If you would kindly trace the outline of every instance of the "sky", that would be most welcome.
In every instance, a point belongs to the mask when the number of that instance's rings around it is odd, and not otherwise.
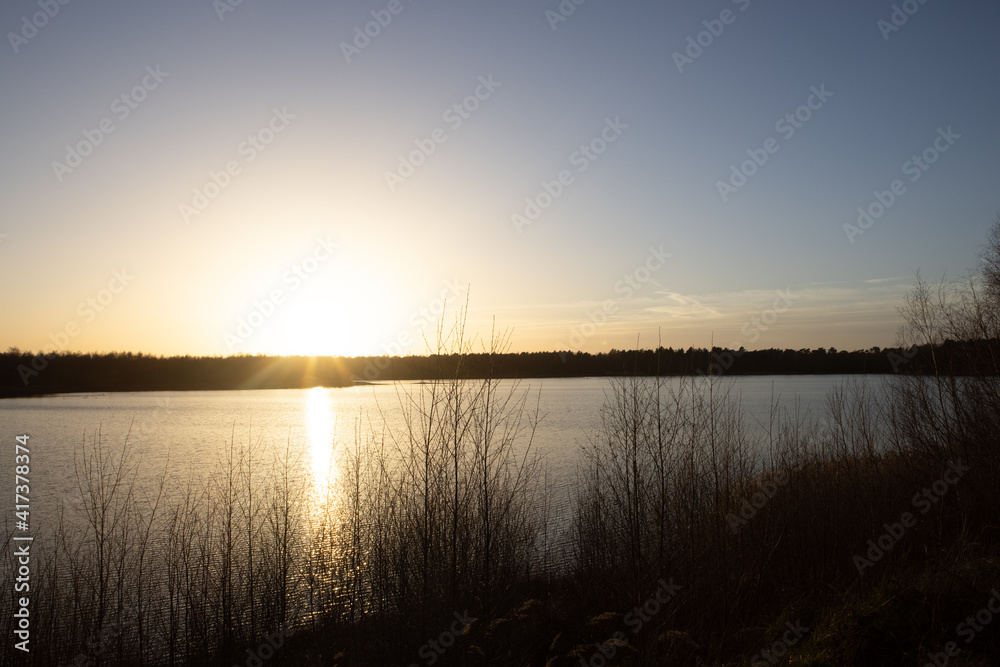
[[[584,1],[306,0],[204,0],[150,1],[8,0],[0,10],[0,348],[93,352],[128,351],[167,355],[288,354],[370,355],[425,352],[440,320],[450,324],[467,303],[466,334],[481,350],[494,331],[508,331],[513,351],[710,347],[863,349],[895,344],[901,301],[916,278],[960,280],[972,270],[1000,206],[1000,39],[1000,4],[986,0],[818,1],[770,0]]]

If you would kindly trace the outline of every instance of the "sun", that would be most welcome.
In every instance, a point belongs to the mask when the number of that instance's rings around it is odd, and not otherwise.
[[[348,354],[345,350],[353,345],[350,325],[345,314],[333,301],[306,301],[288,307],[287,312],[282,315],[283,329],[283,340],[280,345],[284,354],[292,355],[319,356],[331,354]]]
[[[261,297],[253,296],[260,331],[253,330],[253,341],[247,339],[246,351],[282,356],[364,356],[384,354],[386,346],[398,337],[403,317],[407,311],[403,301],[404,286],[411,282],[399,277],[390,265],[375,272],[363,257],[345,254],[332,259],[307,277],[290,284],[284,282],[278,287],[274,284],[262,283],[252,275],[246,277],[244,284],[252,285],[251,289],[240,288],[240,293],[266,294],[270,304],[265,311],[257,303]],[[247,297],[237,297],[246,303]]]
[[[275,344],[280,354],[310,356],[359,356],[383,354],[383,345],[394,338],[390,304],[360,295],[341,295],[337,297],[305,299],[289,304],[281,314]]]
[[[343,303],[330,300],[311,300],[290,305],[282,317],[283,329],[283,340],[279,343],[282,353],[288,355],[321,356],[333,355],[340,356],[353,356],[359,354],[364,342],[358,337],[359,323],[369,316],[367,309],[345,308]]]

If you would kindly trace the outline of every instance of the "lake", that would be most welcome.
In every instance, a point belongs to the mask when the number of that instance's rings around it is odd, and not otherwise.
[[[169,494],[178,494],[192,481],[200,479],[219,462],[228,442],[261,444],[263,452],[288,451],[298,475],[308,475],[312,486],[319,489],[337,476],[340,461],[358,433],[400,433],[405,429],[404,408],[409,396],[419,396],[422,383],[402,382],[329,389],[78,394],[0,400],[0,442],[7,442],[11,455],[0,458],[0,470],[5,478],[13,478],[15,436],[29,434],[32,532],[41,530],[53,520],[60,501],[72,501],[79,495],[74,456],[83,442],[93,445],[98,432],[103,446],[116,450],[128,439],[140,461],[139,478],[150,484],[165,474]],[[559,378],[519,380],[518,391],[527,394],[525,409],[533,412],[537,404],[539,418],[532,446],[545,457],[556,492],[553,497],[556,513],[568,503],[581,447],[595,434],[610,387],[609,378]],[[750,420],[766,427],[773,403],[783,412],[795,411],[822,419],[829,390],[859,376],[828,375],[812,376],[741,376],[718,380],[717,387],[739,401]],[[864,376],[875,389],[887,380],[882,376]],[[514,381],[502,381],[501,391],[514,388]],[[667,384],[677,386],[681,381],[673,377]]]

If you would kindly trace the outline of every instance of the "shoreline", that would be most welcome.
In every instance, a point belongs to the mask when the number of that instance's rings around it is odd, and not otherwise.
[[[434,383],[436,378],[391,378],[383,380],[359,380],[346,384],[327,383],[265,386],[213,386],[209,387],[199,386],[174,387],[168,386],[137,386],[56,387],[19,390],[11,387],[0,387],[0,399],[34,398],[83,394],[181,392],[220,392],[274,390],[304,390],[320,387],[328,389],[340,389],[363,386],[374,386],[399,382],[425,384]],[[538,374],[519,376],[500,376],[492,378],[498,380],[549,380],[590,378],[607,379],[629,377],[660,378],[709,378],[707,374],[687,374],[612,374],[546,375]],[[754,377],[825,376],[894,376],[900,374],[881,372],[851,373],[832,372],[772,372],[732,373],[712,375],[712,379],[729,379]],[[472,381],[487,379],[479,376],[469,376],[461,379]],[[446,382],[454,378],[442,378],[436,380]]]

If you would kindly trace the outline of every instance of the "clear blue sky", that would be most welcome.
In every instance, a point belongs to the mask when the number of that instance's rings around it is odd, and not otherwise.
[[[356,354],[423,350],[417,340],[443,294],[451,313],[470,289],[470,329],[487,336],[494,315],[499,328],[512,327],[514,350],[577,349],[595,351],[657,343],[678,347],[720,345],[862,348],[895,343],[897,308],[917,269],[927,278],[960,278],[971,269],[1000,204],[1000,39],[1000,4],[980,0],[895,3],[890,2],[692,1],[665,3],[588,0],[564,18],[558,1],[452,2],[429,0],[321,2],[245,0],[236,7],[210,1],[66,3],[13,0],[0,7],[0,156],[0,346],[206,354],[249,352]],[[892,204],[860,234],[843,228],[878,199]],[[934,164],[910,163],[927,151]]]

